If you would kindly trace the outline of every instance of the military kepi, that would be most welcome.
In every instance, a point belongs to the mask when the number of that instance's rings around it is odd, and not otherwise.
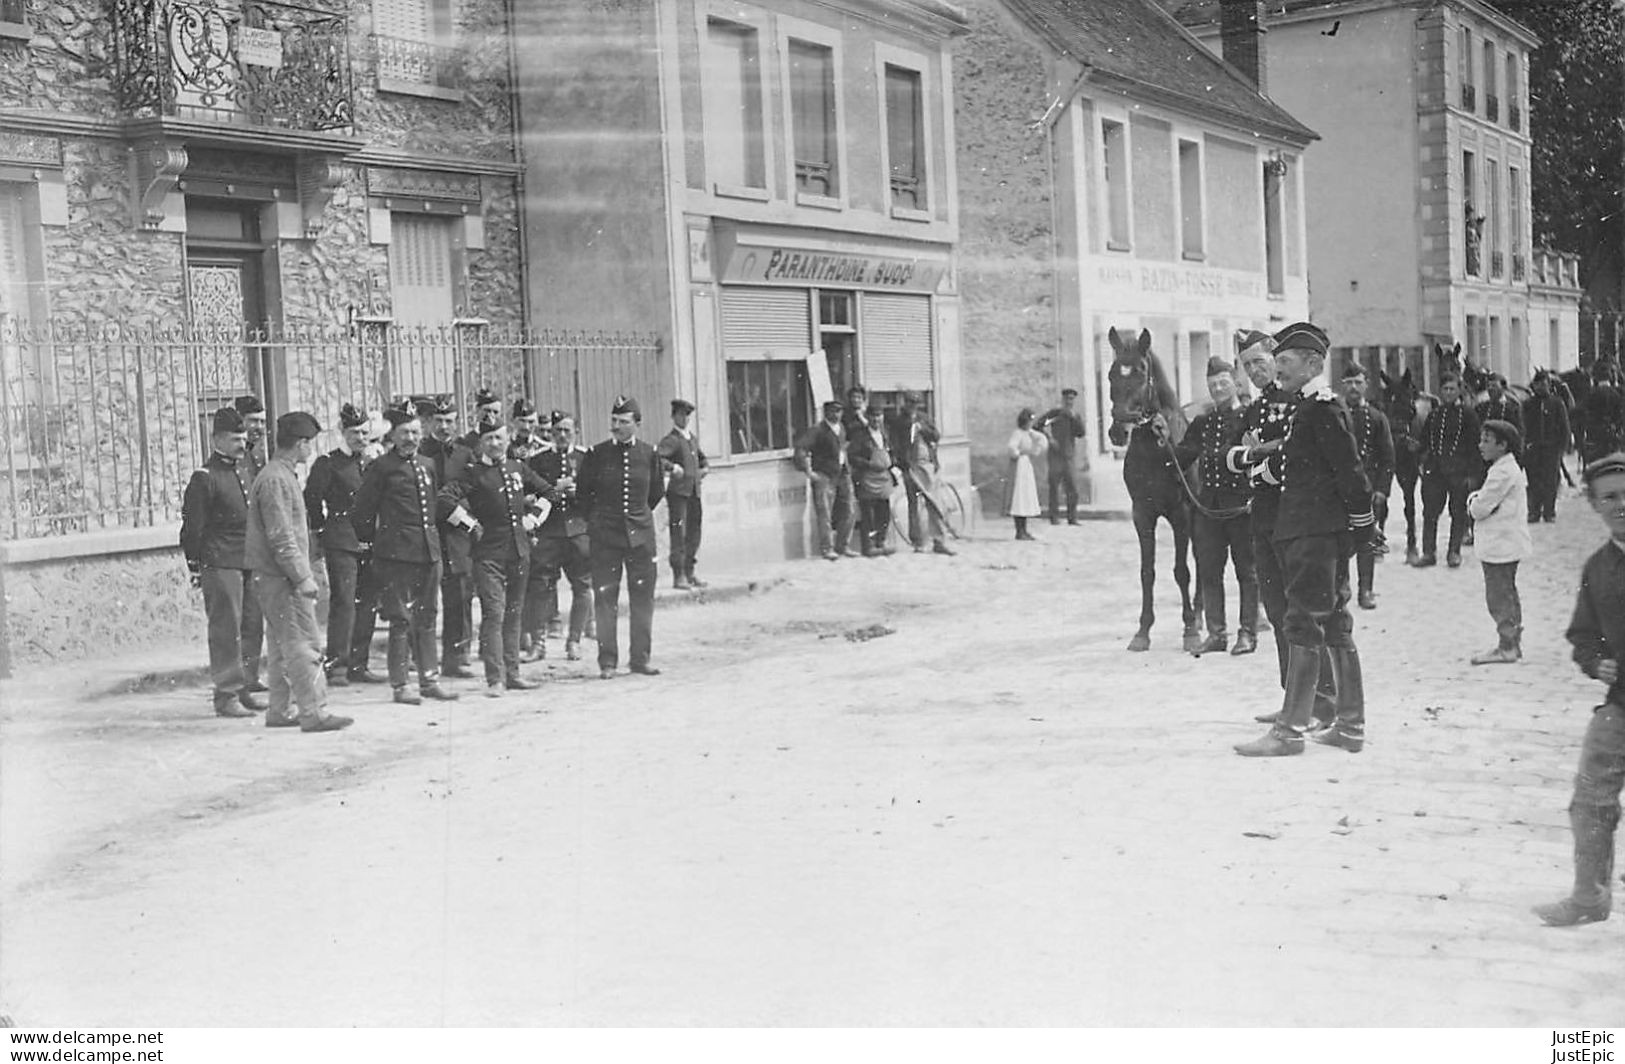
[[[612,415],[630,415],[636,419],[641,420],[641,410],[636,400],[624,395],[616,397],[611,411]]]
[[[671,401],[671,410],[673,414],[688,414],[693,413],[695,409],[695,405],[686,399],[678,398]]]
[[[504,422],[500,416],[488,412],[479,419],[476,429],[478,435],[482,437],[501,431],[506,427]]]
[[[1206,376],[1209,378],[1233,372],[1233,368],[1230,363],[1221,358],[1215,357],[1211,357],[1208,361],[1206,369]]]
[[[241,433],[245,431],[245,422],[242,414],[232,407],[223,407],[214,414],[212,428],[214,434]]]
[[[314,438],[322,431],[319,423],[310,413],[303,411],[293,411],[278,417],[276,424],[278,438],[292,438],[307,439]]]
[[[1363,378],[1366,374],[1363,366],[1356,362],[1348,365],[1344,370],[1342,374],[1342,379],[1346,380],[1356,378]]]
[[[501,397],[489,388],[482,387],[478,389],[474,397],[474,406],[481,407],[493,404],[501,405]]]
[[[1290,348],[1307,351],[1323,356],[1327,354],[1329,349],[1329,338],[1323,329],[1309,322],[1298,322],[1287,326],[1275,334],[1273,338],[1277,351]]]
[[[407,422],[417,420],[418,414],[412,409],[404,404],[400,406],[388,406],[383,411],[383,415],[390,425],[391,429]]]
[[[264,413],[266,408],[261,400],[256,395],[249,394],[238,397],[233,400],[233,406],[238,413],[245,415],[260,413]]]
[[[511,410],[511,416],[517,419],[536,415],[538,411],[534,403],[524,396],[514,399]]]
[[[370,421],[367,413],[359,409],[352,403],[344,403],[340,410],[339,417],[341,427],[346,429],[364,426]]]

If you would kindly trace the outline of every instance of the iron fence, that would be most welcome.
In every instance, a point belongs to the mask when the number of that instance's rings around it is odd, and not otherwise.
[[[510,329],[465,321],[420,329],[362,321],[349,328],[294,328],[272,331],[221,330],[188,324],[165,328],[26,328],[0,319],[0,539],[18,539],[157,525],[177,520],[188,475],[207,454],[212,413],[240,394],[257,394],[271,417],[296,408],[313,412],[327,429],[318,442],[325,450],[339,443],[337,411],[347,401],[373,410],[403,398],[447,394],[466,413],[476,390],[487,387],[506,397],[528,395],[544,409],[607,411],[618,393],[638,394],[647,405],[670,398],[656,337]]]

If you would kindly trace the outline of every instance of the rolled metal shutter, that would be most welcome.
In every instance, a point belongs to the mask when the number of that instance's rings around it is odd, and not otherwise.
[[[931,390],[933,386],[932,333],[931,301],[929,296],[888,293],[864,293],[862,297],[859,333],[862,352],[862,380],[872,390]]]
[[[809,296],[805,289],[730,286],[723,288],[721,301],[723,344],[726,358],[743,360],[762,359],[765,351],[773,351],[784,357],[793,354],[805,355],[812,347]]]

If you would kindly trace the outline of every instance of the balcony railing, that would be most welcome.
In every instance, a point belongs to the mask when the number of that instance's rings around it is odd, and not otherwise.
[[[797,188],[800,192],[826,197],[835,195],[834,167],[828,162],[796,159],[794,164]]]
[[[353,111],[347,22],[345,14],[265,0],[242,0],[230,7],[203,0],[112,0],[115,90],[122,112],[129,117],[175,117],[310,131],[344,129],[352,124]]]
[[[1516,281],[1521,281],[1525,280],[1526,274],[1526,268],[1524,256],[1520,253],[1514,252],[1512,256],[1511,280]]]
[[[1486,93],[1486,116],[1489,121],[1494,122],[1499,120],[1499,101],[1497,96],[1492,93]]]
[[[1476,89],[1474,85],[1468,84],[1464,84],[1461,88],[1461,106],[1468,111],[1472,111],[1476,110]]]
[[[460,88],[460,80],[454,65],[456,49],[430,42],[375,35],[373,39],[377,58],[377,77],[384,82],[394,82],[445,89]]]
[[[891,201],[893,206],[919,210],[926,208],[924,183],[915,175],[894,171],[890,176]]]
[[[1511,129],[1515,131],[1520,131],[1522,127],[1522,111],[1518,104],[1514,103],[1509,103],[1508,108],[1508,123]]]
[[[1493,278],[1498,278],[1502,276],[1504,263],[1503,252],[1496,250],[1491,252],[1490,259],[1490,276]]]

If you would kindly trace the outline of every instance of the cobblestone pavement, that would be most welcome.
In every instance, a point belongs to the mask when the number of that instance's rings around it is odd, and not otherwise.
[[[334,708],[359,718],[347,733],[304,736],[211,717],[201,688],[76,698],[91,679],[196,661],[200,647],[25,678],[5,688],[0,794],[0,1009],[22,1024],[215,1025],[1625,1025],[1625,919],[1568,931],[1541,928],[1527,909],[1566,892],[1570,865],[1565,809],[1580,733],[1602,689],[1572,668],[1562,637],[1581,561],[1604,533],[1581,499],[1567,495],[1522,574],[1527,658],[1523,665],[1473,669],[1466,660],[1494,640],[1477,565],[1409,571],[1394,557],[1378,569],[1379,608],[1356,618],[1369,692],[1369,742],[1361,755],[1312,746],[1302,758],[1260,762],[1234,757],[1229,745],[1262,732],[1250,716],[1278,705],[1270,650],[1248,657],[1183,655],[1164,533],[1153,651],[1125,653],[1139,607],[1135,538],[1126,522],[1039,529],[1039,544],[1012,543],[996,523],[952,559],[926,555],[771,567],[753,577],[783,581],[766,593],[656,615],[656,678],[591,679],[590,661],[530,667],[554,680],[537,692],[491,702],[465,683],[463,701],[444,707],[393,707],[372,688],[334,691]]]

